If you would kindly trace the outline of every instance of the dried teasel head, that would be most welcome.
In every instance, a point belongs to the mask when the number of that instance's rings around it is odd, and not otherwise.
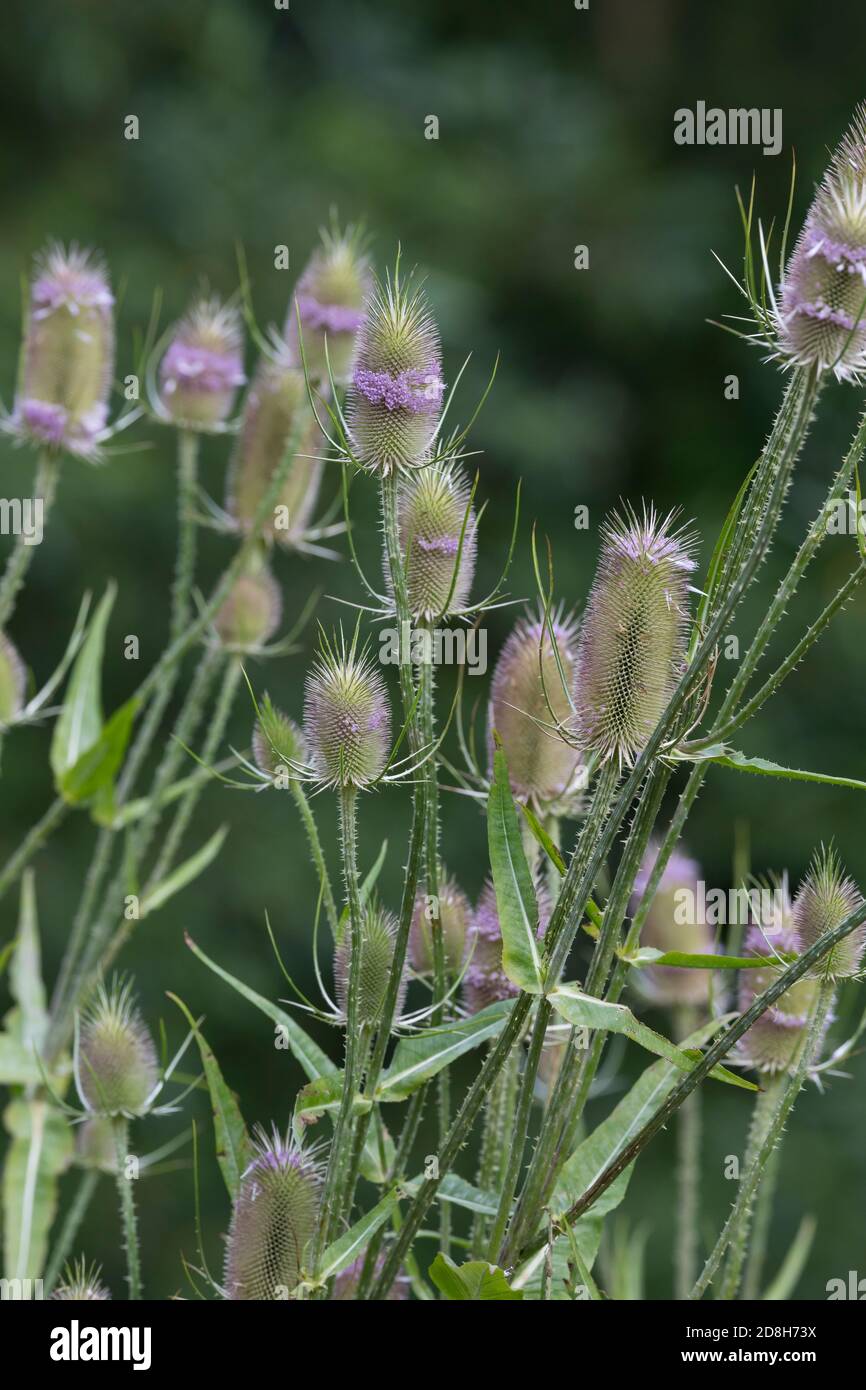
[[[226,1297],[231,1300],[284,1300],[300,1282],[304,1250],[314,1233],[321,1199],[322,1169],[315,1155],[300,1148],[289,1134],[283,1139],[275,1127],[270,1134],[258,1127],[254,1135],[255,1155],[242,1176],[227,1239],[224,1280]]]

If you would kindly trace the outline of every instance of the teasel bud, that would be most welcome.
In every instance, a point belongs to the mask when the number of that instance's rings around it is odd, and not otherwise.
[[[697,888],[701,871],[696,861],[677,847],[672,853],[662,873],[656,893],[641,932],[640,945],[666,953],[675,951],[690,954],[709,954],[715,951],[714,933],[707,923],[694,920],[697,912],[688,908],[689,899],[694,909],[697,901]],[[645,992],[654,1003],[670,1007],[707,1005],[709,997],[710,971],[662,966],[651,966],[640,971],[639,980]],[[651,842],[636,878],[631,910],[634,914],[650,878],[659,850],[658,844]]]
[[[267,565],[262,560],[258,567],[238,577],[215,617],[214,624],[219,639],[227,649],[240,652],[257,650],[264,646],[277,630],[282,616],[282,600],[279,587]]]
[[[65,449],[74,454],[93,457],[106,426],[114,362],[114,299],[104,264],[94,253],[53,243],[37,258],[35,275],[31,286],[29,308],[12,429],[40,444]]]
[[[12,722],[21,712],[25,704],[26,681],[26,671],[16,648],[6,635],[0,631],[0,728]]]
[[[246,381],[243,369],[241,320],[237,309],[214,298],[200,298],[177,325],[171,342],[159,366],[160,400],[162,410],[178,425],[187,429],[208,431],[220,428],[231,414],[237,389]]]
[[[343,1270],[334,1280],[331,1301],[350,1301],[355,1299],[365,1264],[366,1254],[362,1253],[359,1257]],[[401,1270],[388,1292],[386,1301],[405,1301],[409,1299],[408,1280],[405,1273]],[[373,1273],[377,1279],[384,1267],[388,1251],[383,1249],[376,1258]]]
[[[470,489],[462,472],[455,464],[434,464],[417,470],[403,480],[398,497],[398,524],[401,543],[406,560],[406,579],[410,608],[414,617],[428,622],[464,609],[468,601],[475,568],[477,538],[475,513],[469,506]],[[386,566],[386,579],[390,588],[390,571]]]
[[[101,1267],[95,1264],[87,1266],[86,1259],[82,1258],[66,1266],[61,1277],[61,1281],[49,1296],[50,1300],[63,1301],[111,1301],[111,1293],[101,1281]]]
[[[309,404],[304,374],[282,342],[269,357],[262,357],[245,400],[240,433],[235,446],[229,472],[227,509],[242,530],[248,531],[275,472],[294,441],[295,451],[272,513],[262,525],[263,537],[290,549],[302,538],[311,520],[318,499],[324,459],[313,456],[321,452],[322,438]]]
[[[693,538],[682,530],[671,531],[672,514],[660,521],[653,509],[644,509],[641,519],[629,508],[623,518],[616,515],[603,527],[599,563],[582,624],[578,648],[577,675],[577,734],[579,745],[603,759],[631,766],[655,729],[682,672],[688,616],[687,599],[689,575],[695,567],[692,557]]]
[[[839,380],[857,380],[866,367],[866,106],[859,106],[851,126],[837,150],[815,196],[786,268],[775,318],[778,337],[777,356],[792,364],[824,371],[831,368]]]
[[[821,984],[817,978],[806,976],[798,981],[758,1018],[737,1044],[736,1056],[745,1065],[770,1074],[795,1069],[804,1043],[812,1010],[817,1000]],[[781,908],[772,921],[752,926],[746,936],[745,951],[747,955],[771,956],[775,953],[785,955],[798,952],[798,944],[787,881],[783,880],[780,888]],[[778,979],[786,967],[784,961],[740,972],[738,999],[740,1013],[745,1012],[759,995]],[[824,1025],[825,1031],[831,1020],[829,1013]]]
[[[798,950],[804,952],[863,905],[864,899],[853,879],[846,875],[834,849],[822,850],[816,854],[811,866],[796,895],[792,910],[792,922]],[[866,941],[866,922],[840,941],[814,968],[815,975],[836,981],[857,975],[861,969]]]
[[[304,737],[315,777],[325,786],[360,789],[376,781],[387,766],[390,740],[390,714],[385,684],[367,652],[357,653],[354,643],[348,650],[342,641],[338,649],[323,638],[323,645],[306,680],[304,714]]]
[[[376,287],[368,301],[347,406],[347,418],[351,441],[361,465],[384,475],[418,466],[427,456],[439,429],[444,391],[441,369],[438,331],[421,289],[405,286],[397,276]]]
[[[117,1152],[113,1127],[110,1119],[100,1115],[94,1115],[84,1121],[76,1128],[76,1161],[81,1167],[94,1169],[106,1173],[115,1173],[117,1168]]]
[[[359,988],[358,993],[357,1026],[374,1025],[380,1017],[393,967],[397,920],[374,902],[367,904],[363,913]],[[334,952],[334,980],[338,1007],[342,1020],[347,1020],[352,950],[350,925],[346,922]],[[401,982],[396,1009],[397,1016],[401,1012],[406,988],[405,975]]]
[[[253,731],[252,742],[253,757],[256,765],[261,772],[272,778],[276,776],[280,769],[303,761],[305,757],[303,735],[297,725],[271,702],[269,695],[265,694],[259,707],[259,714]]]
[[[285,324],[285,336],[300,362],[301,356],[298,340],[298,318],[300,320],[304,357],[309,375],[321,381],[328,381],[328,366],[336,384],[350,380],[357,350],[358,333],[363,322],[365,303],[371,290],[372,278],[363,232],[359,227],[349,226],[343,231],[334,225],[320,231],[320,245],[314,252],[298,282]]]
[[[446,971],[453,974],[457,971],[465,955],[467,934],[470,928],[472,913],[468,899],[453,879],[447,877],[440,883],[437,902],[422,894],[416,898],[410,930],[408,952],[412,968],[420,975],[431,974],[434,968],[432,935],[434,918],[438,915],[441,926],[444,961]]]
[[[320,1205],[322,1180],[321,1167],[313,1155],[297,1146],[289,1134],[283,1140],[275,1127],[269,1136],[260,1126],[254,1134],[255,1156],[243,1175],[234,1205],[227,1243],[225,1266],[225,1290],[228,1300],[278,1301],[292,1292],[300,1281],[304,1251],[314,1233]]]
[[[85,1013],[81,1023],[76,1056],[76,1084],[82,1102],[92,1114],[136,1116],[142,1113],[157,1083],[159,1074],[156,1051],[150,1034],[142,1019],[132,992],[132,982],[115,977],[108,989],[100,982],[93,1002]]]
[[[491,879],[484,886],[474,913],[467,941],[467,956],[469,960],[464,973],[462,985],[463,1001],[470,1015],[479,1012],[493,1003],[515,997],[520,993],[519,988],[508,978],[502,967],[502,937],[494,887]],[[542,939],[551,914],[551,903],[545,884],[537,881],[536,888],[539,915],[538,940]]]
[[[522,618],[508,637],[493,671],[488,712],[488,748],[492,769],[495,731],[500,740],[507,759],[511,787],[519,798],[543,806],[567,794],[583,761],[580,752],[555,730],[558,723],[568,734],[574,727],[573,703],[576,695],[575,682],[577,666],[576,627],[570,618],[550,616],[549,623],[542,618]]]

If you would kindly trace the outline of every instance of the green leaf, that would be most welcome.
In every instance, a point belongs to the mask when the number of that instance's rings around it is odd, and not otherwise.
[[[103,728],[97,738],[59,778],[58,791],[69,804],[80,805],[109,790],[122,763],[135,717],[140,703],[137,697],[133,697],[115,711]]]
[[[542,824],[528,806],[518,802],[521,811],[530,828],[531,832],[559,873],[564,876],[566,872],[566,865],[559,850]]]
[[[168,996],[181,1009],[197,1042],[211,1100],[217,1161],[232,1202],[239,1194],[241,1178],[253,1157],[254,1151],[236,1098],[225,1082],[213,1051],[207,1043],[186,1005],[178,996],[169,992]]]
[[[47,1023],[46,999],[41,970],[41,958],[33,870],[27,869],[22,880],[19,917],[15,951],[10,971],[10,990],[20,1009],[20,1043],[31,1055],[34,1048],[40,1048],[44,1039]]]
[[[380,1080],[376,1095],[377,1099],[384,1102],[402,1101],[457,1058],[500,1033],[513,1006],[514,1000],[498,1001],[477,1014],[437,1030],[402,1039],[397,1046],[390,1066]]]
[[[57,1206],[58,1177],[71,1160],[74,1147],[71,1129],[63,1115],[45,1099],[29,1101],[16,1100],[9,1105],[4,1115],[5,1125],[12,1138],[7,1150],[3,1178],[4,1238],[4,1264],[6,1278],[41,1278],[46,1257],[49,1233]]]
[[[340,1071],[333,1075],[317,1077],[302,1088],[296,1098],[293,1116],[293,1127],[298,1138],[300,1138],[306,1126],[316,1122],[325,1114],[334,1114],[340,1109],[344,1077],[344,1073]],[[353,1097],[352,1114],[360,1114],[369,1112],[373,1103],[359,1094]]]
[[[430,1278],[448,1301],[504,1301],[523,1300],[523,1294],[511,1288],[503,1271],[495,1265],[480,1261],[470,1261],[458,1267],[446,1254],[439,1252],[429,1269]]]
[[[253,990],[214,962],[186,935],[186,943],[199,960],[213,972],[279,1026],[281,1037],[310,1080],[323,1076],[338,1075],[338,1068],[289,1014]]]
[[[761,775],[849,788],[866,791],[866,781],[797,769],[784,767],[766,759],[748,756],[741,752],[729,749],[722,745],[714,745],[701,751],[692,761],[707,761],[739,771]]]
[[[807,1214],[802,1220],[793,1242],[784,1259],[778,1273],[763,1295],[763,1301],[787,1301],[791,1298],[808,1259],[817,1229],[817,1222],[813,1216]]]
[[[161,881],[142,897],[139,908],[141,917],[157,910],[195,879],[210,865],[219,853],[227,833],[229,827],[220,827],[201,849],[174,869],[168,877]]]
[[[701,635],[707,625],[712,603],[726,556],[736,531],[736,526],[745,496],[760,461],[759,457],[750,469],[733,501],[719,535],[709,564],[705,588],[698,606],[686,661],[690,661],[697,649]]]
[[[50,753],[50,763],[59,792],[64,774],[76,764],[83,754],[97,742],[102,731],[101,676],[107,623],[116,597],[116,585],[112,582],[108,587],[93,616],[72,668],[61,713],[54,727]]]
[[[23,1085],[38,1085],[41,1080],[41,1076],[33,1048],[25,1045],[10,1031],[0,1033],[0,1086]]]
[[[616,953],[629,964],[638,967],[661,965],[674,968],[688,968],[732,970],[755,969],[786,964],[797,958],[794,954],[781,952],[773,956],[758,955],[746,957],[681,952],[673,951],[664,953],[651,948],[643,948],[631,954]]]
[[[549,994],[551,1006],[573,1026],[610,1031],[624,1035],[656,1055],[665,1058],[686,1073],[692,1070],[699,1055],[679,1048],[661,1035],[640,1022],[626,1006],[605,1001],[586,995],[576,984],[561,984]],[[718,1064],[709,1074],[713,1078],[741,1088],[756,1091],[758,1087]]]
[[[497,746],[494,758],[494,776],[488,799],[488,845],[503,943],[502,966],[509,979],[520,988],[530,993],[541,993],[543,988],[541,957],[537,935],[539,922],[537,902],[531,875],[526,859],[508,776],[507,763],[504,752]]]
[[[395,1192],[390,1192],[341,1237],[326,1249],[322,1256],[317,1276],[317,1282],[323,1283],[341,1272],[351,1264],[365,1248],[373,1234],[388,1220],[396,1208],[398,1199]]]
[[[499,1202],[498,1195],[492,1192],[484,1192],[458,1176],[453,1174],[447,1174],[441,1179],[435,1195],[436,1201],[454,1205],[476,1213],[488,1216],[497,1216]],[[419,1175],[401,1184],[402,1189],[409,1196],[415,1196],[425,1180],[424,1175]]]

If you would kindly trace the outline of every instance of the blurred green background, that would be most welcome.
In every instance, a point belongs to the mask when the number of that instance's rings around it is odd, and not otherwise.
[[[282,321],[292,285],[330,208],[367,221],[380,267],[392,260],[397,244],[424,270],[442,334],[448,380],[472,350],[457,409],[467,418],[499,350],[499,378],[473,434],[486,510],[476,594],[490,588],[506,550],[516,480],[524,478],[524,517],[510,593],[530,596],[529,521],[552,537],[559,595],[579,607],[592,574],[600,518],[622,495],[696,518],[705,559],[732,496],[759,449],[781,393],[781,376],[753,350],[706,322],[741,309],[710,248],[735,267],[742,250],[733,190],[756,177],[763,215],[783,214],[794,146],[799,170],[795,220],[863,89],[866,13],[860,3],[702,6],[674,0],[593,0],[589,14],[562,0],[550,4],[294,0],[288,13],[267,0],[158,0],[123,7],[96,0],[7,0],[1,70],[0,390],[10,402],[19,340],[21,275],[49,236],[103,248],[121,293],[118,374],[133,369],[133,342],[160,287],[165,322],[179,313],[202,278],[226,295],[237,287],[236,242],[244,243],[260,322]],[[202,801],[187,844],[194,847],[224,821],[232,830],[216,868],[141,930],[124,963],[135,969],[146,1014],[182,1034],[167,989],[207,1016],[206,1032],[250,1121],[287,1121],[301,1072],[274,1047],[269,1025],[204,970],[183,947],[184,928],[228,968],[271,997],[287,995],[263,931],[267,908],[289,968],[307,992],[315,991],[309,945],[316,882],[291,805],[213,788]],[[144,422],[127,439],[148,446],[96,469],[65,462],[58,505],[10,631],[40,682],[58,660],[83,590],[119,580],[106,669],[106,707],[122,701],[164,645],[174,541],[173,437]],[[787,1143],[769,1265],[777,1265],[805,1210],[819,1216],[819,1232],[799,1293],[812,1298],[863,1258],[866,1127],[862,1097],[866,1066],[858,1057],[847,1079],[802,1099]],[[750,833],[754,869],[804,870],[816,842],[833,837],[853,874],[866,882],[862,805],[856,792],[741,778],[715,771],[693,815],[687,840],[712,886],[729,884],[735,821]],[[866,667],[866,617],[857,601],[742,741],[748,750],[790,764],[866,777],[861,711]],[[788,560],[816,506],[862,406],[856,388],[827,390],[761,591]],[[152,1179],[140,1190],[146,1291],[161,1296],[183,1287],[179,1250],[194,1256],[192,1177],[189,1168]],[[69,822],[37,864],[47,977],[54,977],[94,838],[83,815]],[[784,152],[774,159],[751,147],[681,148],[673,142],[673,111],[697,103],[783,108]],[[51,799],[45,727],[18,732],[4,748],[0,833],[3,860]],[[665,1134],[643,1159],[624,1212],[647,1230],[648,1293],[669,1297],[672,1138]],[[717,1086],[708,1107],[704,1162],[707,1236],[714,1234],[732,1196],[722,1176],[724,1156],[742,1148],[747,1099]],[[361,848],[367,863],[390,837],[383,893],[396,904],[407,823],[405,794],[394,790],[365,800]],[[453,796],[445,801],[444,857],[467,891],[477,895],[485,872],[484,824],[472,803]],[[317,584],[330,594],[357,597],[349,566],[277,557],[289,618]],[[793,633],[819,612],[851,566],[851,540],[828,543],[790,619]],[[88,1221],[83,1243],[121,1293],[113,1193],[105,1182]],[[203,1220],[210,1263],[218,1268],[228,1213],[208,1134],[202,1155]],[[250,670],[253,681],[297,716],[311,639],[302,654]],[[356,488],[361,552],[371,573],[379,563],[374,492]],[[3,496],[28,495],[32,459],[2,444]],[[206,489],[222,502],[226,445],[208,440],[201,468]],[[204,533],[200,581],[206,589],[227,559],[231,542]],[[186,1121],[178,1117],[142,1124],[137,1147],[153,1149]],[[512,621],[507,609],[488,620],[491,662]],[[229,741],[246,743],[250,709],[240,700]],[[332,850],[334,805],[325,795],[315,809]],[[122,660],[122,637],[140,636],[142,667]],[[0,943],[14,930],[13,896],[1,904]],[[291,273],[274,270],[274,246],[290,246]],[[590,506],[590,531],[572,529],[576,505]],[[574,246],[589,246],[589,270],[574,270]],[[124,117],[139,117],[140,139],[124,140]],[[738,375],[739,400],[724,399],[724,378]],[[439,117],[439,140],[424,139],[427,116]],[[752,603],[739,616],[735,632],[747,639]],[[340,608],[323,599],[318,614],[333,621]]]

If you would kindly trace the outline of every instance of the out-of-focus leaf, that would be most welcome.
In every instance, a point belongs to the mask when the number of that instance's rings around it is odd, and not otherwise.
[[[429,1269],[430,1278],[448,1301],[508,1301],[523,1300],[523,1293],[511,1288],[503,1271],[496,1266],[482,1261],[470,1261],[458,1267],[446,1254],[439,1252]]]
[[[787,1301],[792,1297],[808,1259],[817,1229],[817,1222],[813,1216],[807,1214],[803,1218],[793,1241],[774,1280],[770,1284],[763,1296],[763,1301]]]
[[[101,694],[101,678],[106,628],[116,595],[116,585],[110,583],[89,624],[87,634],[77,654],[68,683],[61,713],[55,725],[51,745],[50,760],[57,787],[61,789],[63,777],[99,739],[103,725]]]
[[[3,1178],[4,1242],[4,1267],[6,1278],[33,1279],[41,1277],[46,1257],[49,1233],[56,1210],[58,1178],[70,1161],[74,1148],[71,1129],[64,1116],[48,1100],[15,1100],[5,1110],[4,1121],[11,1138],[6,1155]]]
[[[10,971],[10,990],[20,1009],[20,1041],[24,1048],[32,1053],[33,1048],[40,1048],[44,1039],[47,1023],[46,1001],[41,969],[41,957],[33,870],[27,869],[22,880],[19,917],[15,951]]]
[[[102,795],[100,819],[111,821],[107,808],[111,802],[111,797],[106,795],[122,763],[139,703],[137,697],[132,697],[115,711],[102,729],[97,739],[59,779],[58,791],[69,804],[79,805]]]
[[[566,872],[566,865],[559,850],[546,830],[532,810],[521,802],[518,802],[520,809],[534,837],[544,850],[549,859],[563,877]]]
[[[226,1084],[215,1056],[187,1007],[179,997],[169,993],[168,997],[174,1001],[184,1014],[197,1042],[211,1101],[217,1161],[231,1199],[235,1200],[239,1191],[241,1178],[253,1156],[253,1148],[236,1097]]]
[[[768,966],[779,967],[792,961],[796,958],[793,954],[781,952],[774,956],[755,955],[746,957],[689,953],[673,951],[663,953],[653,948],[642,948],[632,954],[617,953],[629,964],[638,967],[661,965],[676,968],[689,968],[735,970],[764,968]]]
[[[176,867],[170,874],[142,897],[140,905],[140,915],[144,917],[162,907],[165,903],[198,877],[213,861],[218,855],[229,828],[221,826],[200,850]]]
[[[499,1200],[497,1194],[492,1192],[484,1192],[458,1176],[453,1174],[446,1174],[442,1179],[436,1191],[435,1200],[455,1205],[479,1214],[495,1217],[498,1211]],[[425,1180],[421,1174],[400,1184],[408,1196],[414,1196]]]
[[[502,967],[509,979],[520,988],[531,993],[542,993],[543,983],[540,946],[537,937],[539,918],[535,890],[523,847],[520,830],[509,781],[506,757],[500,746],[494,754],[494,776],[488,799],[488,845],[502,939]]]
[[[500,1032],[513,1006],[513,999],[494,1003],[475,1015],[430,1032],[403,1039],[399,1042],[390,1066],[381,1079],[376,1094],[378,1100],[389,1102],[404,1100],[432,1077],[459,1057]]]

